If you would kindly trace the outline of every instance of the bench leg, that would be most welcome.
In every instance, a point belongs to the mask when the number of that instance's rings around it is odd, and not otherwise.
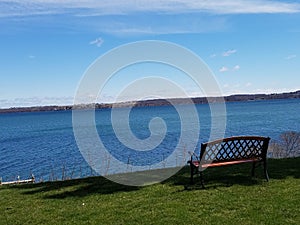
[[[251,175],[253,178],[255,174],[256,162],[253,162],[252,166]]]
[[[263,163],[265,177],[268,182],[269,180],[269,178],[267,170],[267,163],[265,159]]]
[[[190,167],[190,184],[194,184],[194,178],[193,180],[194,172],[194,167],[191,162]]]
[[[201,171],[199,172],[200,176],[200,180],[202,188],[205,189],[204,183],[203,172],[204,171]]]

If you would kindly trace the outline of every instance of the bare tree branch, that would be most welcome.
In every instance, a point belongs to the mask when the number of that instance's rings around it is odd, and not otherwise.
[[[296,157],[300,156],[300,132],[292,131],[289,131],[285,132],[280,135],[280,139],[277,141],[273,141],[270,146],[270,150],[273,154],[274,159],[275,158],[292,157]]]

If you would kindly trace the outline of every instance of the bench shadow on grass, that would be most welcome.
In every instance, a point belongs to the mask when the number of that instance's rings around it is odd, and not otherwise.
[[[111,194],[119,192],[127,192],[136,191],[144,187],[128,186],[116,183],[103,177],[91,177],[87,178],[63,181],[50,182],[22,185],[11,186],[11,188],[17,188],[23,190],[23,194],[27,195],[31,195],[40,193],[43,198],[58,199],[62,199],[70,197],[82,197],[95,194]],[[267,183],[264,176],[262,167],[256,168],[256,173],[255,177],[251,177],[251,164],[244,164],[240,165],[236,165],[216,168],[210,168],[204,171],[205,189],[214,189],[220,187],[229,187],[233,185],[240,185],[244,186],[261,185]],[[270,159],[268,163],[268,170],[271,181],[274,180],[281,180],[290,177],[297,179],[300,179],[300,158],[291,158],[289,159]],[[195,184],[191,185],[190,186],[189,167],[184,167],[179,172],[162,183],[172,186],[179,186],[184,187],[184,190],[189,190],[202,189],[199,177],[195,176]]]
[[[250,176],[251,167],[244,165],[235,165],[233,166],[214,168],[210,168],[204,171],[203,173],[205,189],[213,189],[221,187],[229,187],[233,185],[238,185],[249,186],[263,184],[265,178],[258,173],[254,178]],[[184,191],[189,190],[203,190],[200,180],[200,178],[198,175],[194,175],[194,182],[192,185],[190,182],[189,171],[189,167],[184,168],[178,173],[171,178],[164,182],[167,184],[178,186],[184,186]]]

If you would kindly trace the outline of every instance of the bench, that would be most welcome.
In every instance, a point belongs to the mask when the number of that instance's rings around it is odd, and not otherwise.
[[[211,167],[223,166],[244,163],[252,163],[252,175],[254,177],[255,169],[258,165],[263,164],[264,174],[267,181],[269,181],[269,178],[267,170],[267,151],[270,139],[269,137],[253,136],[236,136],[217,140],[201,144],[200,155],[198,157],[195,153],[191,153],[191,159],[187,162],[190,166],[190,181],[192,185],[194,182],[194,175],[199,174],[202,187],[204,188],[203,172],[206,168]]]

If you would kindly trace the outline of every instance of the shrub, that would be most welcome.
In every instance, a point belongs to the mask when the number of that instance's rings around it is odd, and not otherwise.
[[[282,133],[279,138],[279,140],[273,141],[270,146],[270,150],[272,153],[272,157],[277,158],[297,157],[300,156],[300,132],[292,131],[289,131]]]

